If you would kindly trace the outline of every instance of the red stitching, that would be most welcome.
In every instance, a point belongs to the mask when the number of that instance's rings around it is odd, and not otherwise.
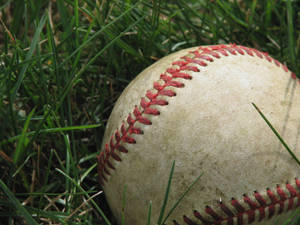
[[[204,223],[210,223],[208,220],[204,219],[200,213],[196,210],[194,210],[194,216],[198,219],[202,221]]]
[[[230,203],[234,208],[236,212],[233,211],[222,202],[217,206],[228,216],[225,218],[219,215],[212,207],[206,206],[203,214],[196,210],[194,210],[194,214],[195,218],[193,219],[183,215],[183,220],[187,225],[194,224],[198,224],[194,221],[201,221],[201,224],[208,225],[217,225],[221,224],[234,225],[239,225],[250,224],[255,221],[260,221],[266,218],[266,211],[270,212],[269,213],[268,219],[275,215],[275,206],[278,205],[280,206],[280,210],[276,213],[281,215],[284,211],[288,211],[297,207],[300,205],[300,180],[295,177],[295,187],[289,183],[286,184],[284,189],[277,184],[276,191],[277,192],[270,191],[269,187],[264,195],[256,191],[253,194],[254,199],[251,199],[248,195],[244,194],[243,199],[239,201],[234,198],[233,197]],[[246,203],[250,207],[247,210],[243,205],[242,207],[242,202]],[[247,221],[245,224],[243,220],[245,214],[247,217]],[[257,210],[259,218],[255,218],[256,214],[255,213]],[[288,202],[288,206],[285,210],[284,205]],[[203,216],[204,214],[208,215],[210,219]],[[267,203],[269,198],[272,202]],[[276,193],[279,196],[279,200],[276,196]],[[299,201],[296,203],[297,199]]]
[[[234,213],[222,202],[221,203],[220,201],[219,206],[224,213],[229,217],[227,218],[233,218],[234,217]]]
[[[183,217],[184,222],[188,225],[198,225],[194,222],[189,218],[185,215]]]
[[[116,169],[109,161],[110,157],[111,158],[117,161],[122,161],[120,156],[116,152],[116,150],[123,153],[128,153],[128,150],[121,143],[135,144],[136,140],[131,136],[133,134],[142,135],[143,131],[139,128],[135,127],[136,122],[146,125],[151,125],[152,123],[149,119],[143,116],[149,114],[155,116],[160,114],[159,110],[155,108],[150,107],[154,105],[164,106],[169,105],[167,101],[158,97],[162,96],[166,96],[171,97],[176,96],[176,93],[172,90],[166,88],[171,87],[180,88],[184,87],[184,84],[175,79],[179,79],[191,80],[193,76],[183,71],[201,72],[196,66],[192,65],[187,65],[187,63],[183,63],[182,61],[178,61],[177,64],[180,69],[168,68],[166,72],[160,75],[160,80],[153,83],[153,88],[158,91],[155,93],[149,90],[146,93],[145,97],[141,98],[140,105],[135,107],[132,114],[128,114],[126,121],[129,128],[125,128],[125,122],[122,123],[120,130],[121,130],[121,135],[119,130],[116,130],[114,134],[110,139],[110,143],[105,145],[105,151],[103,151],[97,156],[98,160],[98,170],[100,182],[103,186],[105,181],[107,181],[106,175],[110,175],[109,171],[107,170],[106,165],[112,169]]]
[[[254,196],[257,201],[258,201],[261,206],[265,206],[266,205],[266,201],[265,200],[261,195],[261,194],[256,191],[254,191]]]
[[[179,224],[178,224],[176,220],[173,220],[173,224],[176,225],[181,225]]]
[[[205,212],[211,216],[215,221],[217,221],[223,218],[219,216],[211,207],[207,206],[206,205]]]
[[[184,56],[181,58],[187,61],[185,62],[197,64],[200,66],[205,66],[203,67],[207,66],[207,63],[202,60],[199,60],[187,57],[188,56]],[[179,64],[183,61],[176,61],[174,65],[177,65],[177,63]]]
[[[266,53],[247,47],[231,44],[229,45],[219,45],[204,47],[199,47],[197,51],[189,52],[195,56],[184,56],[179,60],[171,64],[180,68],[171,67],[161,74],[160,80],[153,82],[153,90],[147,90],[145,96],[141,100],[139,105],[134,107],[133,112],[129,114],[127,118],[115,132],[111,137],[109,143],[106,143],[103,151],[97,156],[98,166],[99,182],[103,185],[108,181],[107,176],[111,176],[108,168],[115,170],[116,169],[109,160],[112,159],[118,161],[123,161],[118,154],[128,153],[128,149],[122,145],[126,143],[135,145],[136,141],[131,134],[143,135],[143,130],[134,126],[138,123],[148,126],[152,124],[151,120],[145,117],[146,115],[157,116],[160,114],[159,110],[151,107],[156,105],[165,106],[169,103],[165,100],[160,98],[162,96],[172,97],[176,96],[176,92],[167,87],[184,88],[184,84],[177,79],[191,80],[192,76],[185,71],[196,72],[200,72],[199,67],[204,67],[216,60],[231,55],[243,55],[256,56],[266,60],[282,68],[285,72],[289,71],[287,67],[271,57]],[[196,210],[194,210],[195,219],[199,220],[206,225],[220,225],[222,221],[226,221],[227,225],[243,225],[243,215],[247,215],[249,224],[255,220],[255,210],[259,211],[259,221],[265,218],[265,209],[269,210],[269,218],[275,214],[275,205],[279,205],[280,208],[277,214],[283,213],[285,201],[288,201],[288,205],[287,210],[300,206],[300,180],[295,179],[296,190],[291,184],[286,184],[284,190],[278,185],[275,193],[267,187],[266,194],[262,195],[256,191],[253,194],[254,200],[245,194],[240,201],[232,198],[231,204],[238,213],[233,212],[222,202],[219,203],[219,207],[228,217],[223,218],[217,214],[215,210],[208,206],[205,209],[205,213],[211,217],[213,221],[209,221]],[[191,225],[197,224],[186,216],[183,216],[184,224]],[[300,85],[300,80],[295,73],[291,73],[291,77],[298,80]],[[244,202],[251,209],[246,209],[242,206],[241,202]],[[267,198],[271,199],[271,203],[267,204]],[[179,225],[177,221],[173,221],[174,225]],[[288,192],[289,196],[285,193],[285,189]],[[232,218],[238,218],[235,220]]]

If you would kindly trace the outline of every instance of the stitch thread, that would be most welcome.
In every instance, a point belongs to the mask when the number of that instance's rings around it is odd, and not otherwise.
[[[145,97],[141,98],[139,106],[135,106],[133,112],[127,116],[126,122],[123,121],[120,128],[115,131],[114,135],[111,136],[109,143],[105,143],[105,149],[97,156],[98,164],[98,171],[100,184],[103,185],[108,181],[107,176],[111,176],[108,168],[114,170],[116,169],[109,160],[123,161],[120,156],[115,152],[124,153],[128,153],[129,151],[122,143],[135,144],[136,140],[131,136],[132,134],[143,135],[143,130],[134,126],[138,123],[148,126],[152,124],[151,120],[143,116],[145,115],[160,116],[159,110],[150,107],[154,105],[164,106],[168,105],[168,101],[158,98],[161,96],[174,97],[177,93],[167,87],[184,88],[184,84],[177,79],[191,80],[192,76],[184,71],[200,72],[200,70],[196,65],[200,67],[206,67],[215,60],[232,55],[248,55],[254,57],[256,56],[275,64],[277,67],[281,67],[285,72],[289,71],[287,67],[271,57],[266,53],[247,47],[231,44],[229,45],[218,45],[206,47],[199,47],[197,51],[192,51],[193,57],[188,56],[184,56],[172,63],[172,66],[176,66],[180,68],[169,67],[166,71],[160,75],[160,80],[153,83],[153,88],[157,91],[156,93],[150,90],[146,91]],[[287,196],[282,188],[278,185],[276,188],[276,194],[267,187],[265,197],[255,190],[253,196],[255,200],[253,200],[246,194],[242,195],[244,200],[239,201],[233,198],[230,204],[236,209],[237,213],[232,212],[223,202],[219,202],[219,208],[228,216],[224,219],[214,211],[210,206],[206,206],[205,211],[212,219],[212,222],[205,219],[196,209],[193,213],[196,219],[206,225],[217,225],[224,221],[229,225],[243,225],[243,215],[247,215],[249,225],[255,220],[255,211],[258,210],[259,222],[266,217],[265,213],[265,209],[269,210],[269,218],[276,214],[275,205],[279,205],[279,210],[277,214],[281,214],[284,210],[285,203],[288,202],[287,211],[300,205],[300,181],[296,177],[295,182],[297,190],[288,182],[285,187],[291,197]],[[184,215],[182,220],[188,225],[198,225],[191,219]],[[298,80],[300,85],[300,79],[297,78],[296,74],[291,72],[291,77]],[[241,201],[245,203],[249,206],[248,210],[240,204]],[[177,220],[172,221],[174,225],[180,225]],[[267,204],[266,198],[267,197],[271,200],[271,204]],[[237,218],[235,221],[233,218]]]
[[[279,210],[276,214],[280,214],[284,212],[300,206],[300,180],[295,177],[295,184],[296,188],[288,182],[285,186],[287,191],[290,196],[288,196],[280,186],[281,185],[277,185],[276,190],[278,197],[276,197],[276,193],[272,192],[268,187],[266,191],[268,196],[271,201],[268,205],[267,203],[267,199],[262,195],[256,191],[253,194],[257,202],[253,200],[245,194],[242,201],[249,206],[248,210],[243,207],[239,201],[233,198],[232,199],[230,204],[236,209],[237,213],[232,212],[224,203],[220,202],[219,205],[220,208],[228,217],[225,218],[216,213],[210,206],[206,206],[205,213],[211,217],[210,221],[206,219],[201,215],[199,211],[195,210],[193,212],[194,217],[197,221],[201,221],[205,225],[219,225],[223,224],[230,225],[237,225],[250,224],[256,221],[261,221],[266,218],[266,212],[268,212],[268,219],[274,216],[276,211],[275,207],[279,205]],[[188,225],[198,225],[193,221],[195,221],[183,214],[183,221]],[[245,224],[243,215],[247,215],[247,221]],[[256,218],[254,217],[256,216],[255,212],[257,210],[259,211],[258,216],[260,217]],[[175,225],[180,225],[178,222],[174,220],[173,223]],[[287,207],[284,206],[288,203]]]

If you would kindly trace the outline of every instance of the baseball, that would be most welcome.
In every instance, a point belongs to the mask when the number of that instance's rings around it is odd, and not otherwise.
[[[98,168],[99,178],[107,200],[114,216],[119,224],[123,215],[126,225],[146,225],[149,205],[152,201],[151,224],[156,225],[163,203],[173,161],[175,165],[165,216],[181,196],[201,174],[200,178],[184,197],[164,223],[166,225],[253,225],[282,224],[292,215],[300,204],[300,167],[279,140],[252,103],[256,105],[284,140],[296,156],[300,158],[300,82],[296,75],[288,70],[286,66],[264,53],[252,48],[231,44],[227,45],[203,46],[186,49],[162,58],[139,74],[124,91],[116,103],[108,121],[103,141],[101,152],[98,156]],[[123,209],[123,187],[126,186],[125,206]]]

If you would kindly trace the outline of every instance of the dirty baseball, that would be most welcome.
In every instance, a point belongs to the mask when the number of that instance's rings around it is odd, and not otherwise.
[[[98,156],[98,168],[99,178],[107,200],[115,218],[120,225],[123,212],[126,225],[146,225],[150,200],[152,202],[151,223],[156,225],[164,199],[172,162],[176,162],[166,210],[167,213],[175,203],[200,174],[203,174],[189,191],[165,222],[166,225],[256,225],[283,224],[300,205],[300,167],[252,104],[256,105],[280,135],[296,156],[300,158],[300,80],[286,66],[265,53],[252,48],[232,44],[228,45],[200,46],[179,51],[163,58],[140,73],[126,88],[116,103],[108,121],[100,154]],[[123,191],[126,184],[126,204],[122,212]]]

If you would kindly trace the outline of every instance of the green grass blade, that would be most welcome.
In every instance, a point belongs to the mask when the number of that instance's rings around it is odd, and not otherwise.
[[[228,16],[237,23],[246,28],[248,28],[248,24],[242,20],[237,17],[234,12],[232,12],[231,8],[231,4],[224,2],[226,1],[217,0],[217,4],[221,7]]]
[[[293,12],[291,0],[287,0],[286,2],[287,8],[287,25],[288,43],[290,56],[292,63],[293,69],[297,70],[296,61],[296,57],[295,42],[294,33],[293,16]],[[298,74],[299,71],[294,71]]]
[[[119,38],[116,40],[116,44],[122,49],[127,52],[136,57],[141,57],[140,53],[133,47],[127,44]],[[107,30],[104,31],[109,38],[113,40],[116,35],[116,34],[111,31],[107,29]]]
[[[158,28],[159,22],[160,8],[161,0],[154,0],[152,4],[153,4],[153,6],[151,22],[152,29],[155,30]]]
[[[44,184],[43,186],[47,186],[46,185],[48,182],[51,172],[51,168],[50,170],[52,163],[53,165],[53,161],[54,151],[55,150],[51,149],[49,155],[48,154],[48,159],[47,166],[45,170],[46,172],[43,180]]]
[[[73,183],[78,189],[82,191],[87,198],[90,199],[90,197],[86,191],[73,179],[71,177],[61,170],[57,168],[56,167],[56,171],[57,171],[63,175]],[[100,207],[99,207],[95,201],[91,199],[91,202],[93,205],[97,210],[100,214],[106,223],[106,225],[111,225],[111,224],[105,215]]]
[[[71,168],[73,172],[73,165],[71,165],[73,161],[72,159],[71,148],[70,144],[69,135],[63,135],[65,143],[66,148],[65,159],[65,163],[66,171],[65,169],[66,174],[71,174]],[[72,193],[71,188],[71,184],[69,179],[65,179],[65,185],[66,195],[66,199],[70,199],[71,195],[70,194]],[[66,201],[66,211],[69,212],[69,201]]]
[[[249,16],[248,22],[249,26],[250,29],[253,23],[253,17],[256,16],[255,11],[257,3],[257,0],[254,0],[251,5],[251,12]]]
[[[13,178],[16,177],[16,176],[28,162],[29,160],[30,159],[35,155],[37,154],[34,152],[30,153],[25,159],[25,161],[24,159],[20,165],[19,164],[15,171],[12,175]]]
[[[297,157],[290,148],[280,135],[277,131],[272,125],[269,121],[264,115],[258,107],[253,103],[252,104],[264,120],[270,128],[280,141],[292,157],[298,164],[299,166],[300,164],[300,162],[298,158]]]
[[[94,164],[83,173],[80,178],[80,185],[84,180],[88,175],[89,175],[92,170],[93,172],[93,169],[97,167],[97,163]]]
[[[53,133],[69,131],[80,130],[87,129],[91,129],[96,128],[101,126],[103,124],[93,124],[91,125],[87,125],[75,126],[71,126],[63,127],[53,128],[43,129],[38,132],[40,133]],[[15,141],[21,138],[22,138],[22,134],[10,138],[1,142],[0,141],[0,146],[6,143]],[[26,137],[34,135],[36,132],[37,131],[32,131],[30,132],[25,132],[24,135]]]
[[[161,209],[159,217],[157,223],[158,225],[162,225],[162,223],[166,207],[170,191],[171,187],[171,184],[174,172],[175,164],[175,159],[172,164],[172,165],[169,177],[167,186],[164,199]]]
[[[32,58],[34,51],[35,50],[39,40],[40,34],[45,24],[47,17],[45,13],[42,17],[36,30],[32,41],[28,52],[26,55],[25,60],[29,60]],[[13,92],[11,95],[11,101],[14,102],[18,91],[25,76],[26,71],[29,65],[29,63],[28,63],[23,66],[19,75],[18,78],[17,82],[14,88],[13,87]]]
[[[148,212],[147,221],[147,225],[151,225],[151,221],[152,207],[152,201],[149,202]]]
[[[38,224],[33,218],[30,214],[19,201],[9,189],[2,180],[1,178],[0,181],[0,186],[3,191],[9,199],[10,201],[19,212],[20,216],[21,214],[27,222],[28,224],[33,225],[38,225]]]
[[[141,17],[136,21],[129,26],[122,32],[117,36],[102,49],[91,59],[89,61],[86,65],[82,67],[78,73],[73,76],[64,89],[60,97],[60,99],[56,105],[56,111],[59,109],[71,87],[73,87],[73,85],[79,78],[86,69],[101,55],[111,46],[119,39],[128,31],[132,29],[135,26],[141,21],[145,18],[145,15]]]
[[[95,23],[95,20],[91,20],[93,21],[91,22],[85,35],[82,42],[83,44],[80,45],[80,47],[78,42],[77,46],[79,46],[71,55],[74,53],[75,53],[74,56],[76,53],[76,57],[72,66],[74,69],[74,71],[77,66],[81,56],[82,50],[83,52],[83,47],[89,43],[89,41],[87,41],[90,34]],[[75,71],[71,72],[74,73],[74,72]],[[79,49],[78,51],[76,50]],[[65,61],[67,62],[66,59]]]
[[[61,67],[71,59],[72,59],[75,54],[80,51],[89,43],[97,37],[102,33],[108,29],[111,26],[122,19],[125,16],[129,13],[135,8],[136,8],[139,3],[140,5],[140,1],[138,1],[138,2],[130,7],[120,15],[113,20],[113,21],[109,23],[104,26],[98,31],[85,41],[71,54],[59,65],[59,69]]]
[[[79,26],[79,18],[78,13],[79,9],[78,0],[75,0],[74,3],[75,7],[74,5],[75,21],[75,42],[77,47],[79,44],[79,34],[78,30]]]
[[[122,208],[121,223],[123,225],[125,225],[125,216],[126,200],[126,196],[127,186],[125,183],[122,196]]]
[[[163,221],[162,224],[165,224],[166,221],[172,213],[176,208],[178,205],[186,195],[198,181],[201,177],[202,177],[203,173],[199,175],[190,185],[180,197],[175,203],[172,208],[171,208],[169,212]]]
[[[9,5],[13,0],[7,0],[5,4],[4,2],[4,4],[0,6],[0,11],[1,11]]]
[[[15,151],[13,155],[13,162],[15,165],[19,163],[21,160],[22,156],[24,156],[24,152],[26,148],[25,144],[26,138],[26,130],[28,129],[30,121],[35,111],[35,108],[34,108],[27,117],[21,134]]]

